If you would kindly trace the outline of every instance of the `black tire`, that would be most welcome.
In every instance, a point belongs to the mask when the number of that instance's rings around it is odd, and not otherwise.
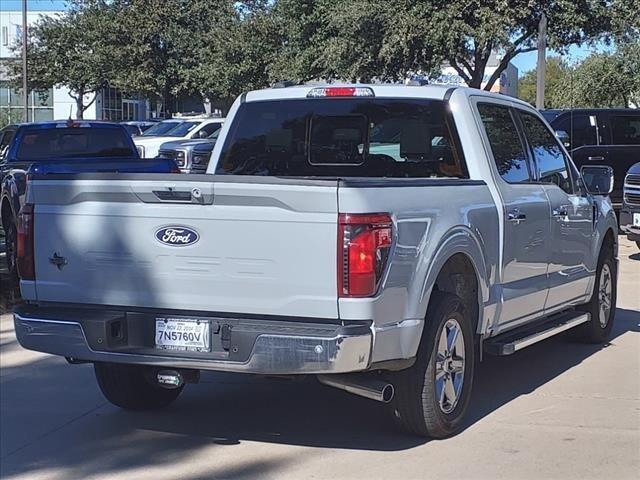
[[[17,259],[17,229],[16,224],[13,218],[9,218],[4,221],[3,227],[5,234],[5,245],[6,261],[9,278],[14,284],[18,282]]]
[[[617,271],[616,266],[611,249],[605,246],[600,254],[597,267],[594,289],[591,300],[578,308],[581,310],[591,314],[591,321],[578,327],[576,331],[576,339],[588,343],[605,343],[608,339],[614,323],[617,298]],[[608,272],[611,289],[608,313],[601,319],[602,291],[601,281],[604,273],[605,279]]]
[[[390,404],[393,420],[400,429],[408,433],[431,438],[446,438],[460,431],[463,426],[464,417],[470,402],[476,357],[473,326],[471,319],[460,298],[449,293],[434,292],[427,311],[425,329],[423,333],[415,364],[410,368],[393,374],[392,379],[395,389],[395,396]],[[461,342],[464,346],[464,368],[462,376],[462,385],[456,402],[448,405],[452,410],[446,411],[441,406],[437,392],[436,379],[436,371],[441,374],[451,367],[452,362],[439,362],[440,368],[436,365],[438,354],[438,343],[443,330],[451,319],[455,320],[463,337]],[[455,374],[449,373],[453,387]]]
[[[173,402],[182,392],[183,386],[175,389],[167,389],[152,383],[152,379],[150,367],[133,365],[110,363],[94,363],[94,369],[98,384],[103,394],[110,403],[127,410],[150,410],[162,408]]]

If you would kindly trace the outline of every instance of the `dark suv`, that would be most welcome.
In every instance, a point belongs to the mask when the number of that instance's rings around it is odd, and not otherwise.
[[[556,132],[556,134],[570,152],[574,162],[579,168],[584,165],[607,165],[612,167],[614,171],[614,188],[611,194],[611,199],[617,211],[622,206],[624,177],[631,166],[640,160],[640,109],[575,109],[571,110],[546,110],[541,112],[545,118]]]

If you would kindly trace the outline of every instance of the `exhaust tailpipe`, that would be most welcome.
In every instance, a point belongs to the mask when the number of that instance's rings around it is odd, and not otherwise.
[[[394,395],[394,388],[392,384],[360,374],[336,374],[334,375],[317,375],[318,381],[323,384],[346,391],[350,393],[384,403],[389,403],[392,399]]]

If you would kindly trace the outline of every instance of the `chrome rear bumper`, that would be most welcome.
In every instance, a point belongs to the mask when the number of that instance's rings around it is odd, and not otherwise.
[[[187,352],[182,356],[169,356],[160,351],[149,353],[133,353],[98,350],[91,348],[80,322],[63,319],[38,318],[15,312],[14,317],[15,330],[18,341],[24,348],[90,362],[111,362],[133,364],[142,364],[163,367],[182,368],[275,375],[300,374],[346,373],[366,370],[369,365],[372,346],[372,334],[369,328],[351,330],[337,326],[333,336],[317,336],[305,335],[304,329],[297,333],[294,326],[285,334],[259,334],[256,338],[247,361],[239,362],[226,360],[189,357]]]

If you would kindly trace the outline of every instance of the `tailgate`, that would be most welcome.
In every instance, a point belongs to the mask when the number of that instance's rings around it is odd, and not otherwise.
[[[336,254],[337,222],[337,181],[276,180],[245,177],[239,181],[226,178],[212,183],[212,176],[186,179],[183,175],[155,177],[162,180],[135,180],[133,175],[89,175],[59,179],[35,179],[30,183],[31,197],[35,204],[35,252],[37,300],[42,301],[273,315],[337,318]]]

